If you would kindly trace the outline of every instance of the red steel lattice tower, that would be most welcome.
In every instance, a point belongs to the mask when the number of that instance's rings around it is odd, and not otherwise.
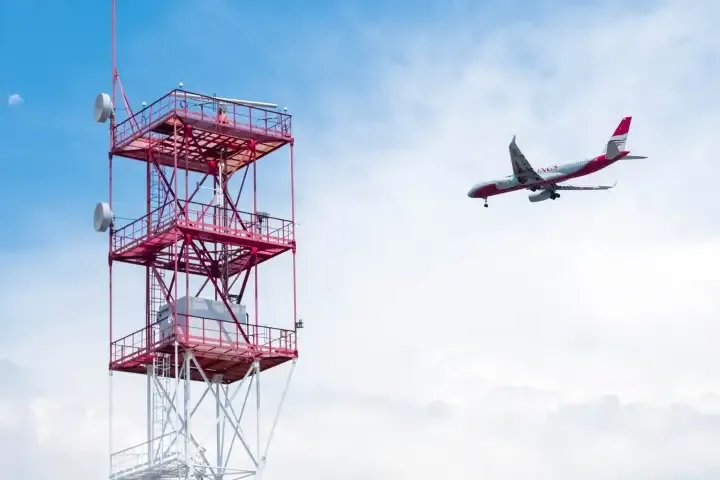
[[[112,0],[113,54],[112,93],[97,96],[95,108],[96,122],[110,122],[109,202],[96,205],[95,229],[109,234],[110,371],[146,375],[147,438],[141,443],[114,452],[112,379],[111,384],[111,439],[110,478],[114,480],[199,478],[230,479],[260,476],[298,355],[296,333],[303,323],[297,319],[295,277],[294,161],[291,116],[273,106],[188,92],[181,86],[134,113],[119,78],[115,60],[115,1]],[[272,297],[272,303],[291,302],[292,318],[287,318],[284,327],[264,324],[259,314],[258,271],[263,263],[283,254],[292,255],[292,271],[286,275],[292,286],[291,299]],[[289,150],[290,219],[275,218],[258,210],[257,162],[278,150]],[[113,163],[144,162],[144,173],[135,183],[144,183],[144,216],[122,221],[113,214]],[[126,304],[140,299],[113,296],[113,266],[126,263],[144,271],[145,318],[123,319],[136,327],[121,332],[118,319],[113,317],[113,305]],[[263,428],[260,398],[261,373],[290,363],[286,381],[268,419],[268,428]],[[250,429],[243,423],[253,409],[254,423]],[[208,403],[211,410],[204,422],[200,416]],[[240,207],[242,199],[253,207],[244,212]],[[211,441],[203,442],[199,437],[210,432]],[[123,207],[134,199],[120,199]]]

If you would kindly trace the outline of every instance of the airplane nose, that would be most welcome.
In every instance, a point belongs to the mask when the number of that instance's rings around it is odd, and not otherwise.
[[[470,198],[475,198],[476,195],[478,191],[481,187],[480,185],[475,185],[467,192],[467,196]]]

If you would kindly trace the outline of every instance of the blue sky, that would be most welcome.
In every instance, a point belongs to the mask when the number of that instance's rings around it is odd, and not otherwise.
[[[110,2],[82,1],[63,3],[30,0],[25,2],[0,1],[0,64],[4,65],[0,86],[4,104],[0,112],[0,129],[3,133],[0,148],[6,182],[0,193],[0,202],[8,207],[0,209],[0,223],[16,227],[0,237],[0,248],[28,247],[35,242],[28,227],[40,217],[86,225],[94,202],[106,198],[106,129],[92,122],[90,107],[97,92],[109,90],[110,62]],[[127,93],[136,108],[142,100],[151,102],[182,81],[189,90],[228,96],[266,99],[291,106],[293,113],[300,113],[296,125],[312,114],[312,101],[328,82],[337,81],[337,75],[352,74],[334,62],[317,74],[315,68],[323,53],[315,47],[331,37],[339,38],[349,25],[371,18],[379,21],[407,14],[407,4],[386,5],[382,2],[315,2],[310,10],[294,2],[173,2],[170,9],[165,2],[119,1],[118,6],[118,64]],[[24,104],[9,108],[7,97],[15,93],[22,95]],[[352,41],[345,38],[340,41],[342,51],[355,55]],[[439,7],[428,3],[420,12]]]
[[[541,2],[505,2],[502,7],[476,2],[425,0],[419,2],[370,0],[297,2],[291,1],[178,1],[171,4],[156,1],[122,0],[118,2],[118,65],[125,90],[136,108],[142,100],[151,102],[182,81],[190,91],[273,101],[290,107],[297,132],[321,130],[324,119],[316,103],[328,90],[354,88],[359,94],[375,87],[366,67],[380,50],[392,51],[392,45],[380,45],[365,41],[375,27],[425,25],[431,29],[471,10],[480,12],[475,33],[491,32],[502,18],[538,20]],[[0,91],[4,100],[0,113],[0,155],[6,180],[0,194],[0,223],[16,227],[0,237],[0,248],[28,247],[36,241],[28,227],[42,218],[88,226],[93,203],[106,197],[106,129],[92,122],[91,109],[95,94],[109,89],[110,65],[110,1],[61,2],[0,0]],[[7,104],[8,95],[19,93],[25,102],[10,109]],[[314,140],[301,137],[298,147],[302,153],[303,144]]]

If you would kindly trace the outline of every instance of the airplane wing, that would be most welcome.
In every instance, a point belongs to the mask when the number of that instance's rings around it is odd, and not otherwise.
[[[617,181],[612,185],[587,186],[558,185],[554,185],[556,186],[552,187],[556,190],[575,191],[585,191],[608,190],[613,188],[617,185]]]
[[[528,180],[540,181],[544,180],[533,168],[515,142],[515,137],[514,135],[509,146],[511,161],[514,175],[523,183]]]

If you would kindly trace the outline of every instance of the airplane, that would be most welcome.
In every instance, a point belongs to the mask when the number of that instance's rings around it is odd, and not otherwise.
[[[493,196],[523,189],[530,190],[529,201],[534,203],[550,199],[554,200],[561,197],[558,191],[587,191],[608,190],[615,187],[617,182],[612,185],[584,186],[560,185],[561,182],[593,173],[605,168],[620,160],[628,160],[645,159],[649,157],[632,155],[625,148],[632,118],[630,115],[622,119],[607,143],[603,153],[597,156],[578,161],[536,169],[532,167],[516,143],[516,139],[514,135],[509,146],[509,152],[513,170],[513,174],[500,179],[476,184],[468,192],[468,197],[485,199],[484,207],[488,207],[487,198]]]

